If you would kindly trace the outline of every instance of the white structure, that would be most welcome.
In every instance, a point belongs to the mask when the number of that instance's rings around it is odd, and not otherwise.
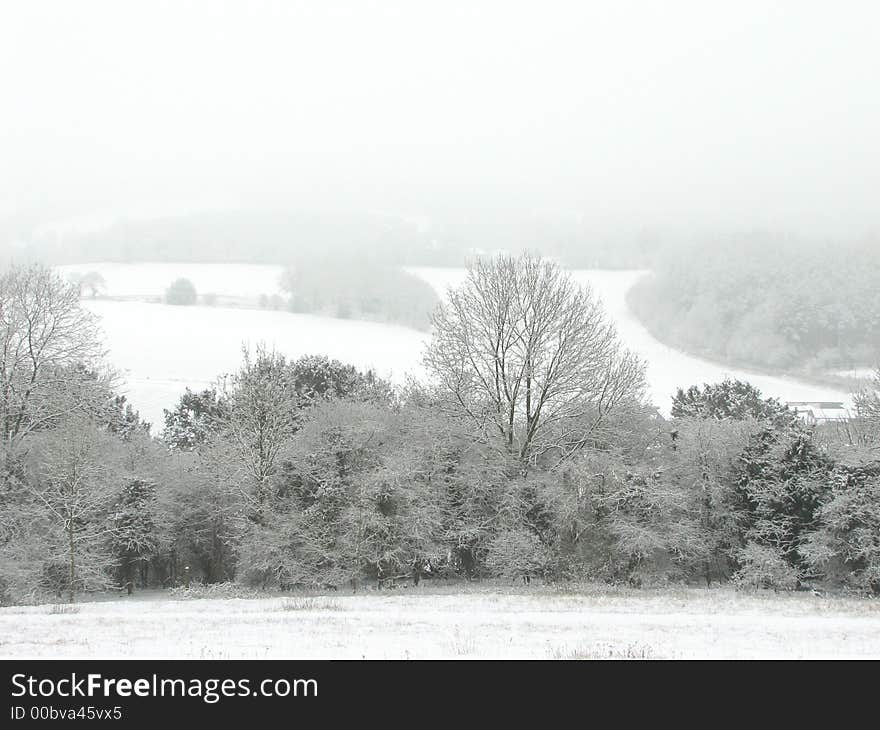
[[[790,401],[785,404],[794,411],[801,418],[806,422],[812,424],[849,420],[850,414],[842,402],[824,402]]]

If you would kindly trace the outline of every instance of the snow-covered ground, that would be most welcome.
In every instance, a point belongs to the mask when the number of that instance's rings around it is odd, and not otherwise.
[[[313,597],[181,600],[125,598],[76,605],[69,614],[64,607],[43,606],[0,609],[0,658],[193,658],[197,659],[276,658],[702,658],[880,658],[880,602],[821,598],[810,595],[740,594],[728,588],[625,591],[601,588],[571,594],[538,588],[517,592],[508,588],[436,591],[425,585],[418,589]]]
[[[123,389],[144,418],[161,428],[164,408],[171,408],[185,388],[203,388],[222,373],[234,370],[240,361],[242,342],[264,343],[291,357],[307,354],[324,354],[361,367],[373,366],[381,374],[399,382],[408,374],[419,376],[426,335],[400,326],[263,310],[220,307],[173,307],[159,304],[86,299],[86,306],[101,316],[111,363],[122,372],[125,382]],[[652,337],[626,306],[626,293],[645,271],[574,271],[576,280],[590,284],[603,301],[626,344],[646,360],[650,395],[662,412],[668,412],[676,388],[734,377],[751,381],[766,394],[787,401],[841,401],[849,406],[851,399],[845,392],[792,379],[760,374],[701,360],[664,345]],[[211,291],[225,297],[252,297],[277,291],[281,267],[231,264],[104,264],[62,267],[63,273],[98,271],[105,277],[108,295],[159,297],[176,276],[191,278],[200,294]],[[447,286],[460,284],[465,275],[464,269],[414,268],[409,270],[424,279],[443,297]]]
[[[843,377],[864,380],[870,380],[875,376],[878,371],[877,367],[865,367],[861,368],[835,371],[833,374]]]
[[[101,293],[113,297],[162,297],[172,282],[179,278],[187,278],[192,282],[200,295],[211,293],[221,296],[254,298],[264,295],[281,294],[280,279],[284,267],[269,265],[241,264],[163,263],[123,263],[101,262],[102,263],[66,265],[57,268],[64,277],[91,272],[100,273],[106,285]]]
[[[120,389],[158,433],[163,423],[163,409],[172,408],[186,387],[197,389],[206,387],[219,375],[235,371],[241,363],[243,342],[253,347],[260,343],[294,358],[306,354],[323,354],[363,368],[373,367],[381,376],[400,382],[407,372],[417,372],[426,335],[406,327],[277,311],[199,306],[188,307],[97,299],[83,301],[89,310],[100,316],[110,363],[121,372],[124,383]]]

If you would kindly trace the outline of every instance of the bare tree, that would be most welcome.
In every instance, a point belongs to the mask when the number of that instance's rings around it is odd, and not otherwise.
[[[116,530],[109,513],[114,493],[114,473],[120,465],[116,461],[120,443],[105,430],[80,417],[74,417],[39,435],[38,446],[31,455],[33,473],[24,485],[40,507],[49,528],[45,537],[47,552],[46,565],[57,590],[66,589],[71,603],[79,589],[105,588],[112,584],[110,572],[116,562],[109,548],[110,538]]]
[[[96,318],[80,307],[78,287],[64,280],[50,269],[40,264],[27,267],[13,266],[0,277],[0,433],[7,454],[30,433],[47,427],[73,410],[94,406],[90,399],[95,396],[98,366],[103,355]]]
[[[878,366],[870,383],[860,391],[854,394],[853,398],[856,412],[859,417],[864,420],[871,430],[880,433],[880,366]]]
[[[434,335],[423,359],[449,409],[473,422],[485,436],[499,436],[508,449],[527,462],[552,452],[559,461],[587,444],[607,415],[621,403],[640,398],[644,389],[644,366],[635,355],[623,348],[600,303],[589,288],[581,288],[555,264],[527,254],[517,257],[505,255],[473,262],[463,285],[448,292],[448,300],[434,312]]]
[[[226,401],[228,412],[222,436],[228,439],[235,454],[231,456],[239,465],[245,477],[254,487],[251,495],[260,509],[266,498],[270,478],[275,473],[282,448],[296,431],[299,423],[299,398],[293,382],[293,373],[284,357],[259,345],[254,358],[245,347],[243,364],[238,372],[220,381],[220,396]]]
[[[106,290],[106,282],[102,274],[96,271],[90,271],[84,274],[80,274],[76,273],[69,276],[68,279],[75,287],[76,285],[81,297],[84,291],[88,291],[92,298],[96,298],[101,291]]]

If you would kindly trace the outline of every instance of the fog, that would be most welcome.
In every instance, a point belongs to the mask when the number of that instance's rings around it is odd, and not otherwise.
[[[108,2],[3,2],[0,21],[0,220],[25,216],[40,226],[63,220],[98,223],[107,218],[235,208],[379,210],[431,220],[460,217],[500,219],[537,215],[586,221],[597,227],[691,231],[763,228],[807,234],[859,236],[880,229],[880,139],[878,9],[875,3],[740,2],[604,3],[426,2],[169,2]]]

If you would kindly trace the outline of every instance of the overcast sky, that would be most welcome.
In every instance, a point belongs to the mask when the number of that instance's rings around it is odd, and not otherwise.
[[[264,2],[165,2],[0,0],[0,217],[33,205],[80,212],[237,206],[348,205],[422,213],[464,204],[501,210],[574,212],[598,221],[626,218],[644,226],[773,227],[789,230],[858,233],[880,227],[880,3],[811,2],[516,2],[384,0],[375,3],[331,0]]]

